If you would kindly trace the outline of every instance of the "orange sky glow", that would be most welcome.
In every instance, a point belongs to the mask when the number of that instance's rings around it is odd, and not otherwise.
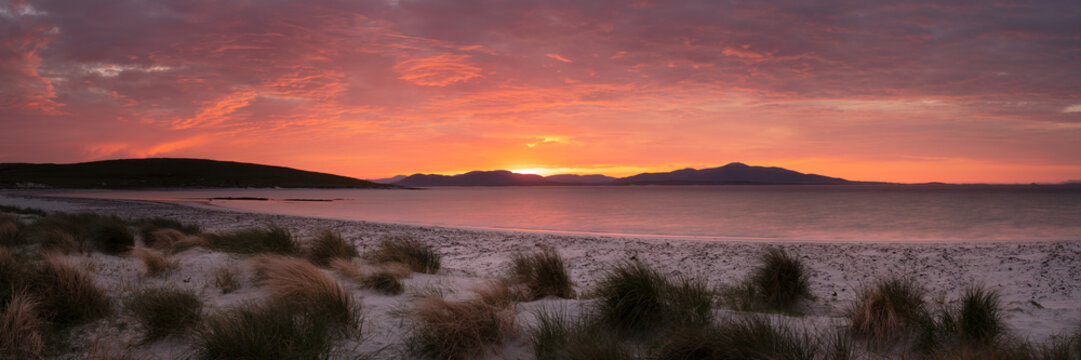
[[[1081,1],[871,3],[835,1],[818,2],[614,1],[379,0],[94,2],[79,0],[0,0],[0,162],[74,162],[133,157],[188,157],[263,163],[365,178],[421,173],[453,174],[473,170],[505,169],[537,174],[574,173],[625,176],[643,172],[720,166],[734,161],[865,181],[1026,183],[1081,180]]]

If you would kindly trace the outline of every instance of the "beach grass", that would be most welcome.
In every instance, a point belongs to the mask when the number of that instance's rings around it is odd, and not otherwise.
[[[430,246],[419,241],[414,238],[406,236],[391,236],[383,239],[378,245],[377,248],[367,254],[367,258],[377,263],[393,263],[395,262],[405,264],[413,271],[423,273],[433,274],[437,273],[441,265],[441,255]]]
[[[362,288],[374,290],[383,294],[390,295],[399,295],[404,291],[404,287],[398,277],[392,273],[385,271],[378,271],[363,277],[360,282]]]
[[[305,252],[308,259],[313,263],[319,266],[327,267],[333,259],[351,259],[359,256],[358,252],[355,245],[343,239],[342,234],[323,228],[311,242]]]
[[[136,247],[131,252],[132,256],[142,261],[145,267],[147,275],[153,277],[162,275],[171,270],[177,267],[177,263],[169,258],[167,255],[156,250],[144,247]]]
[[[531,254],[516,253],[512,259],[512,276],[515,281],[524,285],[528,291],[528,300],[535,300],[550,296],[562,298],[574,298],[573,282],[572,284],[562,257],[553,248],[547,248],[539,252]]]
[[[782,248],[768,247],[757,256],[757,264],[749,275],[739,285],[729,288],[725,291],[727,300],[741,310],[756,311],[776,311],[790,313],[795,313],[796,306],[802,300],[811,298],[809,283],[809,276],[807,268],[798,258],[791,255]]]
[[[152,233],[158,230],[170,229],[188,235],[198,235],[202,233],[201,227],[196,224],[184,223],[174,219],[163,217],[146,217],[133,220],[132,224],[139,228],[140,234],[144,240],[151,238]]]
[[[878,280],[861,290],[858,300],[848,311],[852,336],[864,339],[873,346],[891,346],[914,335],[929,315],[924,298],[926,291],[910,278],[893,277]]]
[[[495,290],[494,286],[480,290],[475,298],[459,301],[450,301],[438,296],[427,296],[418,300],[409,316],[413,319],[411,341],[415,354],[425,358],[448,359],[475,359],[490,348],[502,344],[505,336],[516,331],[513,309],[509,290]]]
[[[682,277],[674,281],[638,261],[621,263],[609,270],[594,291],[599,300],[598,305],[599,316],[606,322],[618,330],[626,332],[648,331],[664,326],[685,323],[708,323],[712,317],[713,292],[707,289],[703,283]]]
[[[110,312],[111,304],[105,292],[95,284],[93,276],[84,270],[77,267],[58,256],[46,256],[40,264],[35,264],[24,284],[39,302],[39,308],[46,319],[55,326],[66,327],[99,318]]]
[[[331,323],[321,316],[308,311],[298,311],[287,304],[271,302],[266,304],[254,303],[242,304],[231,309],[214,314],[206,318],[203,325],[197,329],[191,358],[208,360],[229,359],[324,359],[329,355],[334,335]]]
[[[212,280],[212,284],[225,294],[235,291],[241,287],[239,276],[234,268],[230,266],[222,266],[215,270],[214,271]]]
[[[150,341],[162,338],[167,336],[184,334],[188,331],[195,328],[202,316],[203,302],[191,291],[170,287],[141,288],[134,292],[126,303],[127,308],[130,312],[140,323],[145,330],[144,341]]]
[[[260,255],[251,260],[256,272],[259,284],[270,292],[274,301],[296,308],[302,308],[309,312],[316,312],[325,319],[346,328],[354,328],[360,325],[360,307],[335,279],[316,267],[305,259],[279,255]]]
[[[22,240],[19,236],[19,232],[22,226],[22,222],[14,217],[5,214],[0,214],[0,245],[7,246],[12,246],[21,245],[20,240]]]
[[[250,228],[216,234],[210,234],[205,237],[213,249],[225,252],[241,254],[270,254],[293,255],[299,254],[300,249],[289,230],[279,226],[271,224],[258,228]]]
[[[652,350],[652,359],[664,360],[719,359],[817,359],[820,355],[817,340],[799,332],[787,324],[777,322],[761,316],[749,316],[706,326],[678,327],[664,333],[655,341],[657,345]]]
[[[4,300],[5,304],[0,309],[0,354],[0,358],[9,359],[41,359],[46,348],[45,335],[47,324],[40,316],[38,309],[38,302],[29,294],[25,292],[16,292],[9,298]]]

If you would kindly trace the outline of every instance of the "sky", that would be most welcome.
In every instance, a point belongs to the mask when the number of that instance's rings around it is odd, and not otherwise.
[[[474,170],[508,169],[541,174],[568,172],[625,176],[641,172],[712,167],[735,161],[866,181],[1028,183],[1081,179],[1081,1],[860,1],[356,0],[194,0],[172,1],[0,0],[0,162],[77,162],[119,158],[184,157],[264,163],[369,179],[421,172],[451,174]]]

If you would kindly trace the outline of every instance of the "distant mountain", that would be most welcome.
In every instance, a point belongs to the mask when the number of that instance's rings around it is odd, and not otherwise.
[[[473,171],[468,173],[455,175],[414,174],[392,184],[401,186],[414,187],[453,186],[521,186],[556,185],[540,176],[532,174],[519,174],[504,170],[494,171]]]
[[[236,162],[199,159],[155,158],[151,159],[126,159],[67,164],[0,163],[0,188],[25,188],[29,187],[130,189],[135,188],[212,188],[233,187],[332,188],[393,188],[393,185],[380,184],[344,176],[298,170],[284,167]]]
[[[612,184],[621,185],[703,185],[726,184],[849,184],[854,183],[845,179],[829,177],[813,174],[806,174],[777,167],[770,167],[750,166],[740,163],[731,163],[721,167],[698,170],[690,168],[663,173],[644,173],[616,180]]]
[[[741,163],[731,163],[721,167],[697,170],[691,168],[662,173],[644,173],[624,178],[615,178],[603,175],[587,175],[565,174],[542,177],[538,175],[514,173],[506,170],[486,171],[475,171],[463,174],[452,175],[415,174],[393,182],[394,185],[413,187],[458,186],[531,186],[554,185],[706,185],[733,184],[851,184],[858,183],[842,179],[813,174],[807,174],[776,167],[749,166]]]
[[[618,179],[617,178],[598,174],[587,175],[567,174],[560,174],[558,175],[552,175],[544,177],[547,180],[555,183],[581,185],[602,185],[609,184]]]
[[[392,184],[403,179],[407,177],[406,175],[398,175],[388,178],[372,179],[368,179],[368,181],[381,184]]]

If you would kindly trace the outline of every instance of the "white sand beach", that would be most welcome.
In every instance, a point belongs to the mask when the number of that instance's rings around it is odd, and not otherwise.
[[[823,329],[846,324],[845,309],[853,303],[858,288],[886,275],[910,276],[928,289],[932,299],[955,301],[968,286],[981,284],[1001,294],[1010,330],[1017,336],[1039,342],[1081,326],[1081,241],[1013,242],[826,243],[818,242],[708,241],[689,239],[659,239],[577,236],[537,233],[468,230],[237,212],[161,202],[44,197],[35,192],[0,192],[0,204],[69,212],[86,211],[117,215],[126,219],[155,216],[198,224],[211,233],[275,223],[288,229],[302,242],[323,228],[339,232],[363,253],[386,235],[407,234],[434,246],[444,259],[438,275],[417,274],[403,281],[407,290],[402,295],[388,296],[360,288],[333,272],[363,307],[363,337],[338,343],[335,358],[353,358],[362,354],[376,354],[374,358],[399,358],[408,349],[408,320],[397,315],[421,294],[437,291],[451,298],[469,296],[469,290],[509,274],[511,255],[551,246],[564,257],[578,294],[587,295],[608,268],[622,261],[635,258],[667,274],[686,276],[704,280],[711,286],[735,285],[750,272],[755,258],[767,246],[782,247],[802,260],[811,270],[810,288],[814,298],[802,306],[803,316],[788,317],[791,322],[810,329]],[[244,256],[197,248],[173,255],[179,266],[162,277],[148,277],[139,259],[104,255],[68,255],[70,260],[92,270],[113,301],[119,303],[128,292],[143,286],[170,283],[195,290],[210,312],[267,296],[251,279],[251,268]],[[131,317],[121,313],[78,327],[73,334],[133,353],[136,358],[167,359],[183,356],[188,350],[187,340],[177,337],[141,345],[139,328]],[[589,306],[594,301],[586,298],[575,300],[547,299],[516,304],[517,324],[527,329],[537,308],[557,306],[573,309]],[[488,354],[492,359],[532,359],[532,352],[524,332]],[[213,272],[222,267],[234,267],[243,274],[241,289],[226,295],[210,284]],[[722,305],[714,310],[725,316],[739,316]],[[72,357],[86,349],[73,349]]]

